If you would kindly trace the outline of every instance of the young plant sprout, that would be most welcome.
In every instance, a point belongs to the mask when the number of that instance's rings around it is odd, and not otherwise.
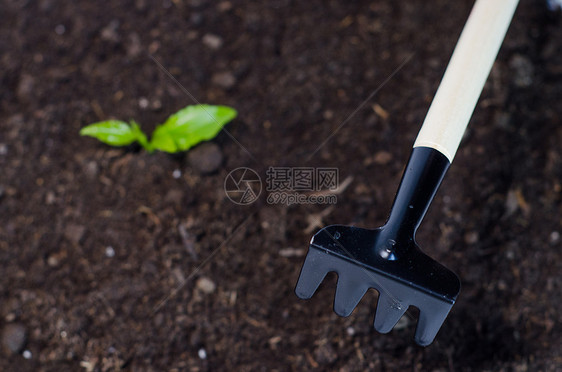
[[[200,104],[185,107],[171,116],[162,124],[156,127],[149,142],[147,137],[136,122],[132,120],[128,123],[117,120],[109,120],[90,124],[80,130],[80,135],[93,137],[104,143],[114,146],[125,146],[137,142],[146,150],[151,153],[157,150],[169,153],[175,153],[187,150],[201,142],[214,138],[226,124],[237,116],[237,111],[231,107]]]

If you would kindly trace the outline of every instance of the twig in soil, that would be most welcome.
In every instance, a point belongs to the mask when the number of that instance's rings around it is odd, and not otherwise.
[[[381,106],[377,103],[375,103],[372,107],[373,111],[380,117],[384,120],[388,119],[389,115],[389,113]]]
[[[198,257],[196,252],[194,248],[194,239],[187,231],[184,225],[180,222],[177,227],[179,233],[182,239],[183,244],[185,248],[190,255],[194,260],[198,260]]]
[[[329,215],[333,211],[333,206],[331,206],[318,213],[309,215],[306,217],[308,225],[305,229],[305,233],[309,234],[317,228],[323,226],[323,218]],[[327,190],[319,192],[312,193],[312,195],[317,196],[338,195],[342,193],[349,186],[353,179],[353,176],[349,176],[334,190]]]
[[[100,120],[104,120],[104,119],[106,116],[103,111],[103,110],[97,100],[92,100],[90,104],[94,112],[98,118]]]
[[[341,184],[339,184],[335,190],[322,190],[324,191],[310,193],[310,195],[319,196],[338,195],[345,191],[345,190],[351,183],[353,179],[353,177],[351,176],[347,176]]]
[[[251,325],[259,329],[266,329],[268,328],[266,323],[253,318],[250,316],[246,314],[244,314],[242,315],[245,321]]]
[[[142,205],[137,209],[137,213],[144,214],[148,217],[148,218],[156,227],[160,227],[161,226],[161,222],[157,215],[153,212],[151,208],[150,208],[146,206]]]
[[[317,228],[321,227],[324,225],[323,220],[323,218],[327,216],[332,212],[334,206],[330,206],[319,213],[309,215],[306,217],[308,224],[304,231],[307,234],[309,234]]]
[[[307,349],[305,352],[305,354],[307,359],[310,365],[314,368],[318,368],[319,366],[319,364],[315,361],[313,357]]]
[[[284,248],[279,251],[279,255],[282,257],[287,258],[301,257],[305,255],[305,250],[303,249],[299,249],[290,247],[288,248]]]

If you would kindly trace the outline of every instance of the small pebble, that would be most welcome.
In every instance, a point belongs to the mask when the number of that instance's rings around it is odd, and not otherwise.
[[[207,354],[205,349],[203,348],[202,348],[198,350],[198,354],[199,358],[203,360],[207,358]]]
[[[141,54],[142,50],[142,46],[140,36],[136,33],[132,32],[134,33],[129,34],[128,37],[128,41],[126,45],[127,53],[128,57],[136,57]]]
[[[180,178],[182,174],[180,170],[179,169],[175,169],[172,174],[172,175],[174,179],[178,179]]]
[[[467,244],[474,244],[478,242],[479,240],[479,236],[478,232],[474,231],[470,231],[465,234],[464,239]]]
[[[6,144],[2,143],[0,145],[0,155],[6,155],[8,152],[8,148]]]
[[[160,47],[160,42],[159,42],[156,40],[155,40],[149,45],[148,46],[148,52],[151,54],[153,54],[157,52]]]
[[[25,100],[29,98],[33,93],[34,92],[35,80],[31,75],[27,74],[22,74],[16,89],[16,93],[19,99],[21,100]]]
[[[198,26],[202,25],[204,21],[204,17],[202,13],[198,12],[195,12],[190,15],[189,20],[193,25]]]
[[[85,231],[86,230],[84,226],[75,224],[70,224],[68,225],[67,225],[64,232],[64,236],[70,241],[78,244],[84,235]]]
[[[516,193],[515,190],[509,190],[506,197],[505,206],[505,212],[507,216],[511,216],[514,212],[516,212],[519,206]]]
[[[223,156],[219,146],[212,142],[208,142],[200,145],[188,152],[188,160],[191,166],[201,173],[205,174],[209,174],[215,172],[221,165],[223,161]]]
[[[163,324],[164,320],[164,316],[161,311],[160,313],[159,311],[153,319],[154,323],[156,327],[161,327]]]
[[[210,279],[206,277],[202,277],[197,280],[196,285],[197,289],[203,292],[204,293],[209,294],[215,291],[216,287],[215,283]]]
[[[93,180],[97,177],[99,170],[98,162],[94,161],[90,161],[85,165],[84,172],[88,179]]]
[[[221,1],[217,6],[217,10],[220,12],[226,12],[232,9],[233,6],[231,5],[233,4],[228,1]]]
[[[348,327],[346,330],[347,335],[350,336],[354,336],[355,334],[356,333],[354,328],[352,327]]]
[[[148,3],[147,5],[147,0],[135,0],[135,8],[140,11],[142,11],[146,10]]]
[[[141,97],[138,102],[138,104],[141,109],[145,109],[149,107],[149,100],[147,98],[143,97]]]
[[[51,10],[55,5],[53,0],[44,0],[40,1],[37,1],[38,6],[41,11],[44,12]]]
[[[393,157],[391,153],[384,151],[380,151],[375,154],[374,159],[373,159],[376,164],[385,165],[389,163],[392,159]]]
[[[507,112],[502,112],[496,116],[494,124],[495,125],[503,129],[507,129],[511,126],[510,125],[512,118],[511,119],[511,114]]]
[[[550,242],[553,243],[557,243],[560,239],[560,233],[557,231],[552,231],[550,235]]]
[[[26,339],[27,339],[25,326],[17,323],[13,323],[5,326],[2,332],[1,341],[3,348],[12,353],[17,353],[21,351],[25,345]]]
[[[56,256],[54,255],[52,255],[48,257],[47,262],[48,266],[52,267],[56,267],[58,266],[60,262]]]
[[[212,77],[212,83],[218,86],[223,88],[228,89],[232,88],[236,83],[236,79],[234,75],[230,72],[228,71],[224,71],[226,72],[221,72],[215,73]]]
[[[161,109],[162,108],[162,104],[161,100],[157,99],[155,99],[151,104],[151,109],[152,109],[156,111]]]
[[[213,50],[217,50],[221,48],[223,44],[223,40],[219,36],[212,34],[206,34],[202,37],[202,41],[204,45]]]
[[[25,359],[29,359],[28,360],[32,358],[32,354],[31,351],[27,350],[26,350],[24,351],[23,351],[22,355]]]
[[[517,54],[510,60],[509,64],[514,73],[512,75],[513,83],[518,87],[528,87],[533,84],[534,66],[530,60],[526,57],[522,55]]]
[[[176,205],[182,204],[181,203],[183,199],[184,193],[182,190],[178,189],[170,189],[166,194],[163,201]]]
[[[105,253],[106,257],[111,258],[115,256],[115,251],[113,247],[111,246],[107,246],[105,250]]]
[[[55,33],[59,35],[63,35],[65,33],[66,29],[64,25],[60,24],[55,27]]]
[[[328,343],[327,343],[318,347],[314,352],[314,356],[317,362],[321,364],[330,364],[334,362],[338,359],[338,354],[334,348]]]
[[[86,360],[83,360],[79,362],[80,367],[84,368],[85,372],[93,372],[95,367],[95,364],[91,362]]]
[[[54,192],[50,191],[49,190],[46,194],[45,198],[45,202],[47,205],[51,205],[55,203],[56,199]]]
[[[116,43],[120,41],[119,33],[118,35],[119,21],[116,19],[114,19],[105,27],[101,30],[101,39],[106,41],[110,41]]]

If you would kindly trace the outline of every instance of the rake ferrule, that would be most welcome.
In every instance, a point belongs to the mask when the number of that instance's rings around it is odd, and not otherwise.
[[[404,243],[404,239],[410,240],[415,239],[415,234],[425,215],[450,165],[449,161],[442,153],[427,147],[415,147],[412,152],[404,172],[387,221],[381,229],[381,238],[399,243]],[[404,244],[395,244],[399,246]]]

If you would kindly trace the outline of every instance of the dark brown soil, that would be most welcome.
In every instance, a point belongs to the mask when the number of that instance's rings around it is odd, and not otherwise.
[[[542,1],[522,0],[460,150],[417,237],[425,251],[460,275],[463,292],[433,344],[425,349],[414,345],[415,311],[392,333],[380,336],[372,327],[377,293],[369,294],[349,318],[340,318],[331,311],[336,277],[331,275],[310,301],[298,300],[293,291],[311,234],[310,219],[326,210],[326,205],[268,206],[265,193],[252,206],[239,206],[227,199],[222,186],[228,171],[241,166],[252,167],[263,177],[268,166],[338,166],[341,180],[354,177],[333,210],[325,213],[321,224],[342,223],[375,228],[383,223],[412,144],[473,1],[267,1],[143,0],[113,1],[3,0],[0,4],[0,333],[4,347],[0,360],[1,371],[173,371],[338,370],[342,371],[451,370],[553,371],[562,369],[562,278],[562,125],[562,14],[548,11]],[[161,63],[198,101],[235,106],[240,116],[226,128],[242,147],[223,131],[215,140],[225,159],[216,172],[201,175],[184,155],[148,154],[135,148],[113,149],[77,133],[83,125],[106,118],[136,119],[147,132],[173,112],[194,102],[155,62]],[[309,160],[309,156],[408,57],[412,59]]]

